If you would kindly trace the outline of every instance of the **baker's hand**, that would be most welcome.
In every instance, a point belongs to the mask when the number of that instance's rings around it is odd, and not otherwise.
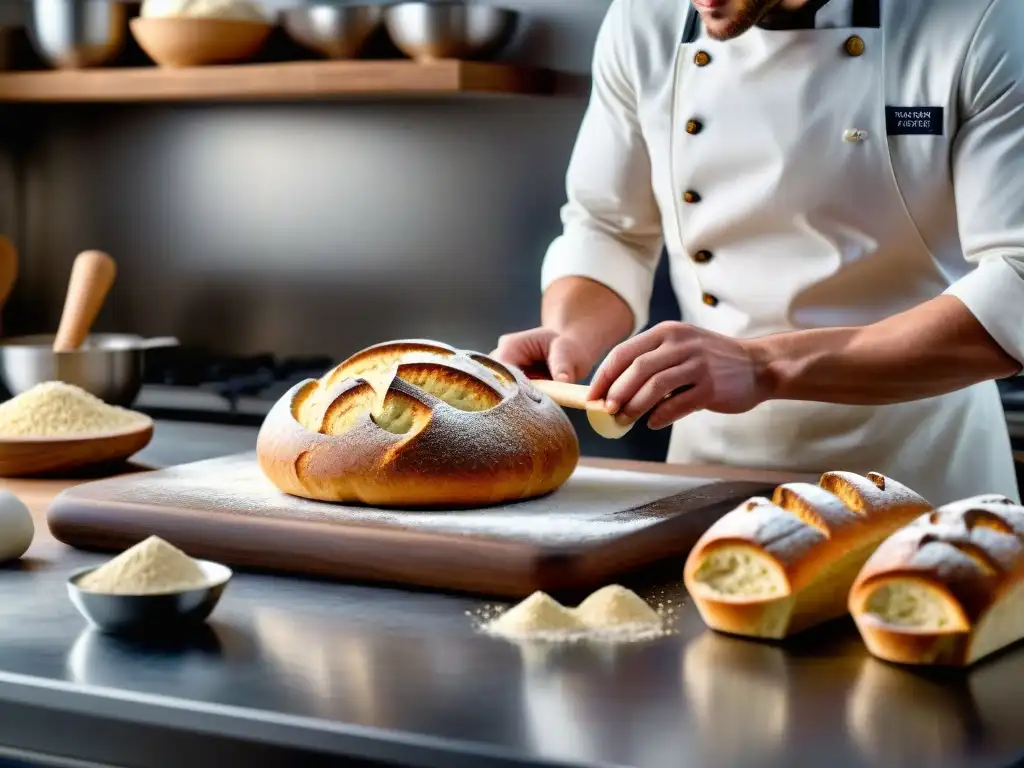
[[[529,374],[533,372],[551,376],[554,380],[572,382],[580,381],[593,367],[597,360],[582,344],[570,336],[545,328],[535,328],[506,335],[499,337],[497,348],[490,354],[499,361],[519,367]]]
[[[680,322],[664,322],[626,341],[614,348],[594,375],[589,394],[590,399],[605,399],[610,410],[628,421],[635,421],[649,411],[648,427],[659,430],[697,410],[709,410],[721,413],[740,413],[752,409],[766,398],[758,384],[758,366],[755,358],[743,341],[724,336]]]

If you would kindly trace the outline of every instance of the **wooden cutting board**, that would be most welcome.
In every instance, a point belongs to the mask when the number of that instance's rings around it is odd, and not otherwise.
[[[546,497],[501,507],[464,511],[405,511],[312,502],[281,494],[262,476],[253,452],[87,483],[63,491],[52,501],[47,517],[52,534],[65,544],[84,549],[118,551],[157,534],[193,555],[237,566],[352,580],[382,581],[516,598],[540,589],[552,592],[591,589],[614,581],[618,576],[672,556],[684,557],[703,531],[720,516],[750,496],[772,492],[773,484],[619,470],[581,465],[563,488]]]

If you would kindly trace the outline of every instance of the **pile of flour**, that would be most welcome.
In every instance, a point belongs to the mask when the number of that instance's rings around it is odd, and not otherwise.
[[[172,593],[205,587],[209,579],[198,564],[182,551],[157,536],[151,536],[145,540],[125,551],[99,568],[87,574],[78,581],[78,586],[85,591],[121,595],[140,595]]]
[[[549,642],[569,642],[589,639],[603,641],[628,642],[648,639],[666,634],[665,620],[634,592],[619,585],[609,585],[594,592],[575,608],[565,607],[544,592],[539,591],[484,624],[481,629],[488,634],[515,640],[533,640]]]

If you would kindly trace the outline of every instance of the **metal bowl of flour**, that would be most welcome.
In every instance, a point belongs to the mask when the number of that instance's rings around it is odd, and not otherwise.
[[[111,594],[88,591],[77,585],[82,578],[102,566],[92,566],[74,571],[66,581],[70,600],[87,621],[98,630],[109,634],[162,635],[184,632],[201,626],[213,611],[232,577],[232,570],[225,566],[211,561],[195,560],[207,577],[207,585],[198,588],[167,593],[135,595]]]
[[[0,341],[0,381],[12,396],[16,396],[41,383],[52,381],[59,381],[75,385],[109,404],[127,407],[133,403],[142,385],[146,350],[179,346],[178,340],[172,337],[146,339],[140,336],[125,334],[91,334],[78,350],[55,353],[52,348],[54,335],[36,335],[16,337]]]

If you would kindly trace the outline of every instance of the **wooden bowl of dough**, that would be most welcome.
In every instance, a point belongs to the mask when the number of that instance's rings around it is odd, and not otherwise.
[[[24,477],[42,475],[54,475],[91,466],[124,461],[147,446],[153,436],[153,422],[147,418],[145,422],[126,430],[95,435],[78,435],[66,437],[32,437],[0,438],[0,477]]]
[[[273,28],[273,24],[258,21],[229,19],[173,17],[163,18],[148,18],[138,17],[131,20],[130,27],[133,36],[143,51],[160,66],[178,68],[246,62],[254,58],[266,42]]]

